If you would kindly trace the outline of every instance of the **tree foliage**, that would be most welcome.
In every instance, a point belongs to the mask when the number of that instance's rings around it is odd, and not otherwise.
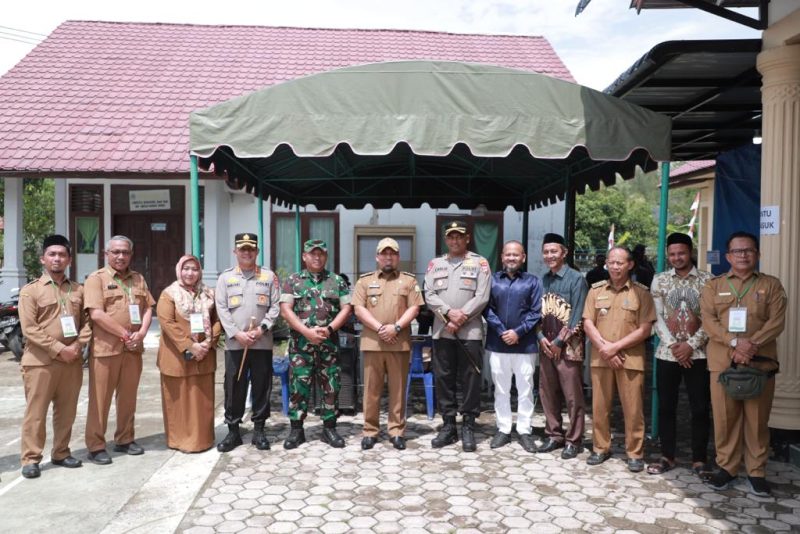
[[[632,248],[637,244],[645,244],[651,255],[655,255],[658,243],[658,222],[660,202],[660,171],[645,173],[640,171],[633,179],[619,182],[611,187],[602,187],[597,191],[587,190],[585,194],[577,196],[576,204],[575,241],[575,249],[585,251],[606,250],[609,231],[612,223],[615,225],[615,242]],[[687,232],[691,214],[690,208],[697,189],[670,189],[669,195],[667,225],[667,233],[676,231]]]
[[[27,278],[30,280],[37,277],[41,274],[40,249],[43,238],[55,231],[55,184],[53,179],[24,179],[23,184],[23,263]],[[0,205],[5,207],[5,180],[0,182]],[[3,233],[16,230],[7,221]],[[3,254],[4,234],[0,239],[0,258]]]

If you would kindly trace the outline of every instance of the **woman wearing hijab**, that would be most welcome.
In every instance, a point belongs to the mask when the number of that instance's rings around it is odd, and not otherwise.
[[[161,373],[162,405],[167,446],[185,452],[200,452],[208,449],[214,445],[214,381],[216,366],[216,345],[222,329],[215,310],[213,290],[202,283],[202,272],[199,260],[191,255],[184,255],[176,265],[177,279],[161,293],[157,307],[157,315],[161,329],[161,335],[157,362]]]

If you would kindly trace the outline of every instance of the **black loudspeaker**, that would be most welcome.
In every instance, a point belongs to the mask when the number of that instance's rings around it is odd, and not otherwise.
[[[338,398],[339,411],[353,415],[357,412],[360,405],[359,398],[360,367],[358,353],[359,355],[357,340],[349,339],[340,339],[340,345],[338,359],[340,370],[340,390]],[[314,376],[310,404],[317,415],[321,411],[322,393]]]

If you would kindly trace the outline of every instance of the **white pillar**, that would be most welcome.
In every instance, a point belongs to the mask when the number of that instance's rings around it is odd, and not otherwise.
[[[76,241],[76,237],[67,235],[69,231],[68,216],[69,207],[68,200],[68,185],[66,179],[54,178],[55,190],[55,218],[54,223],[55,229],[55,233],[63,235],[72,241]]]
[[[3,266],[0,270],[0,301],[9,300],[11,289],[20,288],[26,284],[27,280],[23,262],[23,178],[3,178],[5,187],[4,208],[4,256]]]
[[[220,272],[229,266],[224,264],[229,257],[228,250],[233,248],[233,243],[228,236],[230,196],[226,192],[223,180],[207,179],[203,181],[204,191],[204,255],[203,282],[211,287],[215,286]]]
[[[774,402],[769,423],[769,427],[790,430],[800,430],[800,360],[797,356],[797,348],[800,342],[800,250],[797,245],[800,240],[800,155],[800,44],[774,47],[763,51],[758,55],[757,66],[762,75],[762,102],[763,106],[762,129],[761,206],[780,206],[780,219],[779,234],[761,236],[761,271],[779,278],[787,292],[788,300],[785,331],[778,339],[778,354],[781,368],[777,377]]]

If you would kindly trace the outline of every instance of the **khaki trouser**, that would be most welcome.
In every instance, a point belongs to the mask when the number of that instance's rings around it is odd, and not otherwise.
[[[54,360],[51,364],[43,366],[23,366],[22,370],[26,402],[26,408],[23,421],[21,440],[21,462],[23,466],[41,462],[46,438],[46,419],[51,402],[53,406],[53,444],[51,455],[52,460],[62,460],[71,454],[69,444],[83,378],[82,364],[78,361],[69,364]]]
[[[406,402],[406,387],[410,365],[410,351],[395,352],[373,351],[364,351],[364,396],[363,400],[364,422],[363,436],[378,436],[380,428],[379,421],[380,403],[385,377],[388,384],[389,395],[388,404],[388,432],[390,437],[403,436],[406,426],[405,408]]]
[[[726,394],[722,385],[718,383],[719,372],[711,372],[710,379],[716,453],[716,463],[732,475],[737,475],[743,457],[748,476],[757,477],[765,477],[765,468],[769,454],[769,436],[768,422],[774,395],[775,383],[774,377],[767,381],[764,391],[758,398],[741,401],[734,400]]]
[[[645,430],[643,407],[644,372],[625,369],[614,369],[607,367],[592,367],[593,437],[593,451],[597,453],[609,452],[611,445],[610,418],[615,387],[618,391],[625,421],[625,447],[628,458],[643,458]]]
[[[93,452],[105,449],[106,444],[105,437],[111,403],[116,391],[116,408],[117,422],[114,440],[116,444],[127,444],[134,441],[134,418],[136,407],[138,386],[142,370],[142,357],[140,353],[124,352],[118,355],[106,357],[91,357],[89,363],[89,404],[87,416],[85,440],[88,451]]]

